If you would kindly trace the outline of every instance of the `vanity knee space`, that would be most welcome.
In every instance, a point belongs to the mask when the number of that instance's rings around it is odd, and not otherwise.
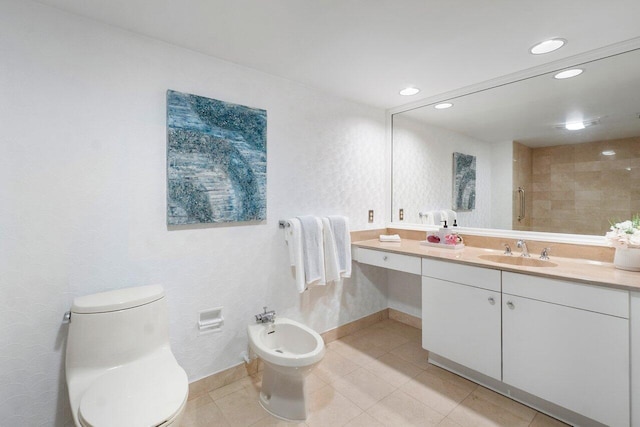
[[[629,295],[628,291],[430,259],[423,259],[422,282],[423,347],[435,355],[444,358],[487,377],[508,390],[514,388],[593,420],[612,426],[630,425],[630,354]],[[640,310],[640,297],[636,296],[635,302]]]

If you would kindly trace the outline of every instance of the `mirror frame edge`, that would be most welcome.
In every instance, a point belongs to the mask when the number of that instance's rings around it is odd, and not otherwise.
[[[386,147],[387,159],[385,191],[386,217],[388,214],[387,228],[414,230],[436,230],[437,226],[429,226],[418,224],[408,224],[400,222],[393,222],[393,115],[419,108],[432,104],[486,90],[499,86],[569,67],[638,49],[640,49],[640,36],[631,39],[537,66],[496,78],[443,93],[391,108],[386,110],[387,143]],[[532,240],[596,246],[608,246],[604,236],[539,232],[499,229],[460,227],[458,231],[462,234],[481,236],[509,238],[524,238]]]

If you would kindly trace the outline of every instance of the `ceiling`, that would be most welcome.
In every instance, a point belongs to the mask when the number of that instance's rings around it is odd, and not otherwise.
[[[352,100],[386,109],[474,84],[640,36],[637,18],[640,14],[640,0],[519,0],[204,0],[36,0],[40,3],[294,81]],[[567,45],[554,53],[535,56],[527,52],[533,44],[552,37],[568,39]],[[423,90],[414,97],[401,97],[397,91],[406,86],[417,86]]]
[[[580,64],[578,68],[585,71],[577,77],[561,80],[554,79],[555,71],[522,80],[450,99],[453,107],[443,110],[435,109],[433,104],[400,113],[401,116],[466,135],[485,142],[517,141],[531,147],[550,146],[637,137],[640,133],[640,48],[631,51]],[[564,125],[568,122],[579,122],[594,123],[585,129],[577,131],[565,130]]]

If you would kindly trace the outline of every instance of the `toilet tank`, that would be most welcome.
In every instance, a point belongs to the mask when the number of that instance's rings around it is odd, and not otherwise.
[[[169,347],[168,320],[167,306],[162,285],[152,285],[117,290],[75,298],[72,306],[67,345],[66,364],[67,371],[78,369],[107,369],[131,362],[164,347]]]

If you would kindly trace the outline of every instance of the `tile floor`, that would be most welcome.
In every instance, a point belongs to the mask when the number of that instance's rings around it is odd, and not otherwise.
[[[347,426],[351,427],[362,426],[444,426],[448,427],[485,426],[510,426],[553,427],[565,424],[449,372],[427,363],[427,352],[422,349],[420,330],[389,319],[328,344],[324,359],[307,379],[307,386],[310,414],[305,423],[287,423],[268,414],[258,403],[261,373],[235,382],[189,401],[182,422],[182,427],[229,426]]]

